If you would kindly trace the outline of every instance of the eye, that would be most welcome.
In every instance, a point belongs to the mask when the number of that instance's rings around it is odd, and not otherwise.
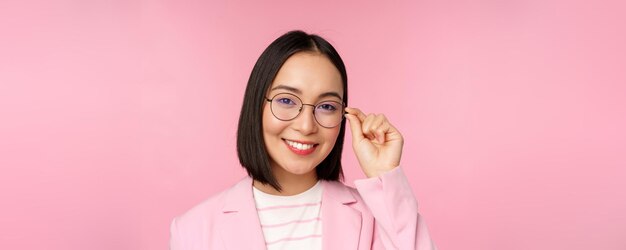
[[[337,110],[338,109],[337,104],[331,103],[322,103],[317,106],[317,109],[327,112],[333,112]]]
[[[286,97],[282,97],[277,99],[276,98],[276,102],[279,104],[286,105],[293,105],[297,104],[291,99]]]

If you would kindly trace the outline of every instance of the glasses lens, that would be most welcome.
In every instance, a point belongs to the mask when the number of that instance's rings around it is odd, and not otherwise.
[[[275,117],[281,120],[290,120],[294,118],[298,115],[300,111],[300,107],[302,106],[301,102],[296,96],[289,94],[278,94],[272,99],[271,106],[271,110]]]
[[[321,126],[329,128],[335,127],[339,125],[343,119],[343,105],[340,103],[332,101],[327,101],[318,104],[315,108],[315,117],[317,121]]]

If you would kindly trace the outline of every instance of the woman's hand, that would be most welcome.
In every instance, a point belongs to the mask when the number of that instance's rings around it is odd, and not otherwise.
[[[403,138],[399,131],[394,127],[391,124],[384,115],[380,114],[379,115],[371,114],[366,115],[357,108],[346,108],[346,117],[350,124],[352,136],[353,148],[362,169],[367,177],[376,177],[400,165],[403,143]]]

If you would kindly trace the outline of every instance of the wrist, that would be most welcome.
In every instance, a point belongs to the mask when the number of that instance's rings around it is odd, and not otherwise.
[[[387,173],[398,167],[399,166],[393,166],[389,167],[380,168],[370,171],[364,171],[367,178],[373,178],[378,177]]]

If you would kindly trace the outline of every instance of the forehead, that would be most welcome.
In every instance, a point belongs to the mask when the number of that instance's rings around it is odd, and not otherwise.
[[[341,98],[343,95],[343,87],[341,75],[339,71],[325,55],[314,52],[300,52],[289,57],[280,69],[275,78],[269,90],[270,93],[289,92],[295,92],[288,90],[289,88],[299,90],[301,97],[308,99],[314,99],[318,96],[330,92],[336,92]]]

